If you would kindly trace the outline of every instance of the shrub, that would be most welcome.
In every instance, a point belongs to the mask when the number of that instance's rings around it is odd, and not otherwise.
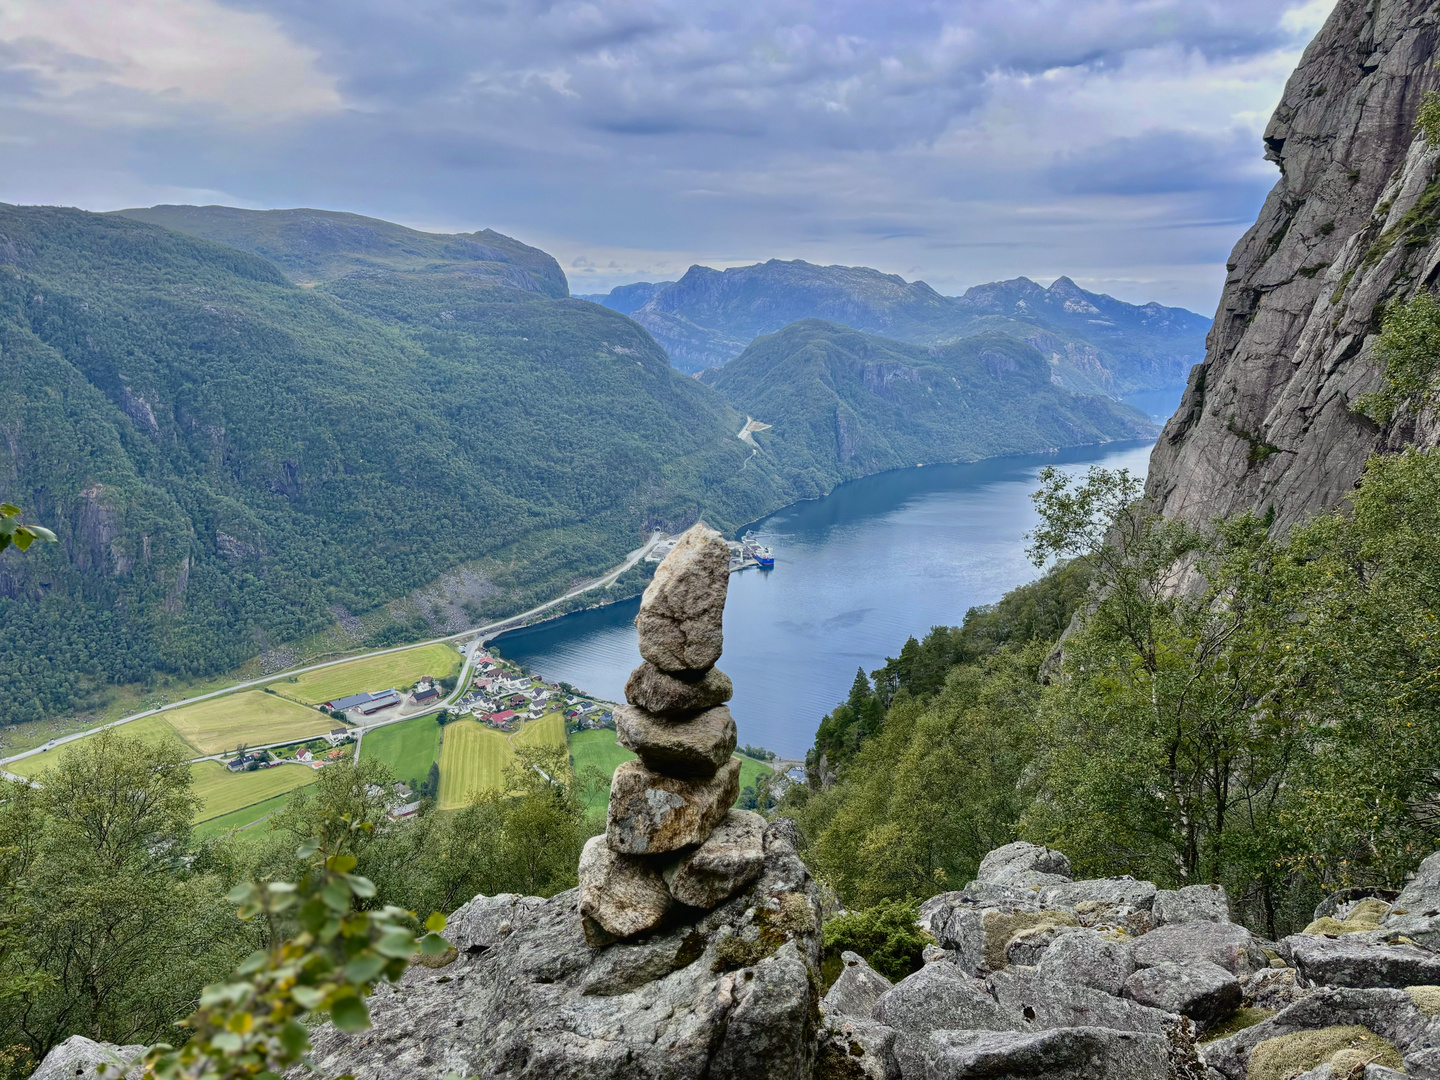
[[[925,945],[934,943],[932,937],[917,925],[917,902],[908,899],[883,901],[868,909],[844,913],[825,924],[823,935],[826,960],[837,962],[842,951],[858,952],[877,972],[894,981],[899,980],[919,969],[923,963],[922,955]]]

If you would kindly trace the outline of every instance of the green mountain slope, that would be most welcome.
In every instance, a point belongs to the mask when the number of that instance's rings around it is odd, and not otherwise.
[[[965,460],[1072,445],[1153,436],[1155,429],[1139,412],[1107,398],[1075,395],[1052,383],[1049,365],[1033,347],[1000,334],[985,335],[938,347],[920,346],[869,335],[821,320],[806,320],[754,341],[738,359],[701,377],[748,415],[772,427],[752,435],[765,456],[818,492],[839,482],[886,469],[932,462]]]
[[[307,284],[331,280],[359,271],[391,270],[448,275],[470,281],[505,285],[557,297],[569,296],[565,275],[551,255],[491,230],[452,235],[421,232],[392,223],[349,213],[308,209],[254,211],[220,206],[164,205],[118,211],[119,215],[233,246],[274,262],[295,282]]]
[[[338,615],[370,611],[466,563],[465,613],[474,618],[514,611],[588,573],[613,565],[654,525],[684,524],[701,512],[720,526],[740,524],[785,501],[766,462],[741,469],[750,450],[734,437],[743,420],[709,389],[676,373],[646,333],[625,317],[594,305],[453,274],[368,272],[309,289],[291,284],[273,264],[233,249],[120,217],[55,209],[0,207],[0,495],[56,530],[63,542],[0,560],[0,670],[7,672],[7,720],[78,707],[97,686],[148,679],[154,672],[205,673],[227,670],[264,649],[329,626]]]

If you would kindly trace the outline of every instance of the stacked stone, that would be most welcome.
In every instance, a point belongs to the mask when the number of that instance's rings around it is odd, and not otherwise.
[[[642,662],[625,685],[628,704],[616,710],[618,742],[639,756],[617,768],[612,782],[606,832],[588,841],[580,859],[580,908],[588,941],[595,947],[650,931],[684,909],[712,909],[753,880],[762,869],[765,820],[752,812],[731,810],[739,791],[740,762],[732,757],[738,733],[726,703],[732,695],[732,681],[714,666],[722,651],[722,619],[729,578],[730,551],[720,534],[698,522],[680,538],[645,591],[636,621]]]

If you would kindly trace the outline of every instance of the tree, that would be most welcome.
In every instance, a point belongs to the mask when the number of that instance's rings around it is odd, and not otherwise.
[[[4,967],[30,973],[22,986],[4,978],[11,992],[0,1016],[0,1043],[25,1042],[39,1055],[72,1032],[123,1043],[160,1037],[189,1007],[203,982],[224,972],[251,946],[236,936],[216,932],[225,911],[216,879],[187,870],[190,819],[197,807],[187,763],[190,752],[176,741],[153,745],[110,729],[71,746],[45,774],[43,787],[23,792],[13,788],[0,825],[8,834],[0,846],[12,852],[5,927],[10,932]]]
[[[1080,624],[1065,640],[1060,674],[1041,697],[1041,746],[1035,799],[1025,813],[1021,833],[1065,849],[1082,873],[1129,873],[1172,885],[1223,881],[1239,899],[1257,903],[1273,936],[1282,873],[1276,870],[1277,812],[1288,770],[1301,746],[1297,719],[1278,690],[1277,675],[1285,670],[1288,602],[1279,548],[1267,537],[1264,523],[1247,516],[1206,533],[1152,514],[1129,476],[1094,469],[1075,487],[1051,471],[1035,499],[1042,519],[1031,550],[1037,562],[1055,554],[1072,555],[1091,564],[1096,588]]]

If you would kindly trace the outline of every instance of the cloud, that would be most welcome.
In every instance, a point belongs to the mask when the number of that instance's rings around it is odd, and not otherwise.
[[[1211,307],[1223,279],[1223,261],[1275,178],[1258,137],[1292,67],[1334,0],[748,0],[224,0],[132,0],[123,19],[93,0],[25,2],[26,34],[6,22],[21,0],[0,0],[0,137],[28,147],[0,185],[0,199],[110,204],[95,174],[125,192],[212,188],[254,205],[326,205],[441,229],[496,227],[553,251],[587,293],[628,281],[678,276],[693,261],[722,267],[774,257],[877,266],[952,291],[996,277],[1069,275],[1129,298]],[[93,132],[89,106],[99,96],[98,116],[126,117],[130,133]],[[246,123],[211,131],[207,115],[244,116]],[[73,169],[84,158],[104,165],[86,177]],[[165,30],[152,48],[146,26]]]
[[[199,109],[233,119],[271,121],[332,111],[342,104],[332,78],[317,70],[317,52],[289,40],[272,18],[262,13],[236,11],[213,0],[0,0],[0,71],[29,77],[31,109],[100,121],[140,124],[161,122],[178,110]]]

